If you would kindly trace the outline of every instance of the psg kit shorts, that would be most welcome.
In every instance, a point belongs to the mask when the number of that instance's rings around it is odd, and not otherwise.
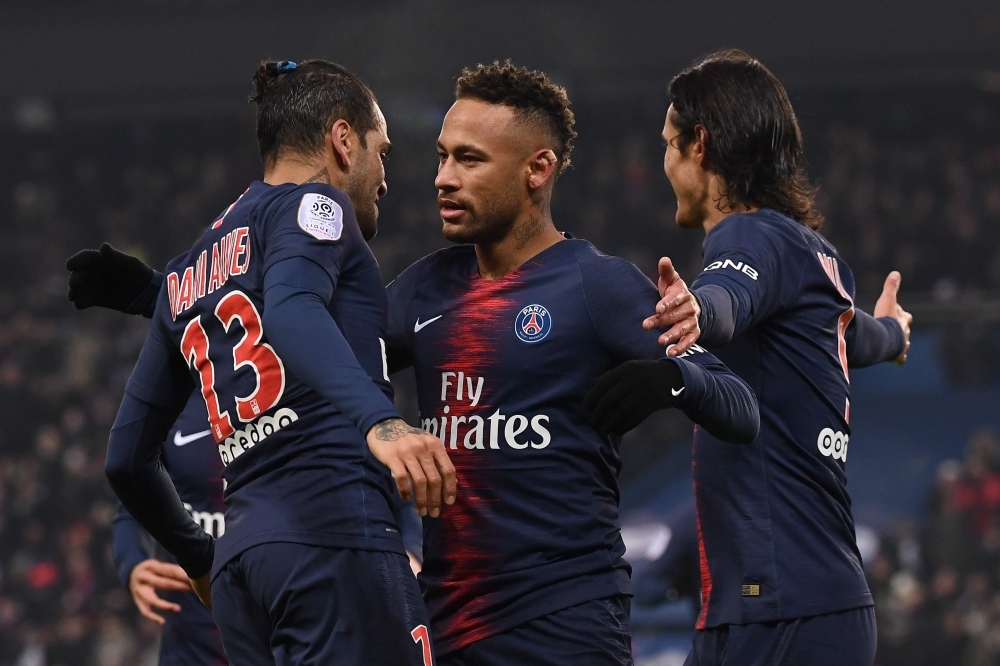
[[[213,613],[231,663],[240,666],[328,666],[332,664],[363,664],[367,666],[432,666],[426,615],[419,588],[406,557],[398,553],[330,548],[277,541],[258,545],[244,551],[217,574],[212,584]]]
[[[442,657],[437,660],[438,666],[580,666],[630,666],[632,662],[629,623],[630,598],[624,594],[581,604],[546,615],[504,632],[488,637]]]
[[[869,606],[840,612],[785,621],[742,625],[727,625],[695,632],[693,649],[684,666],[873,666],[877,640],[874,608]]]
[[[204,606],[192,592],[161,592],[160,596],[166,600],[181,605],[180,613],[169,613],[165,615],[166,623],[161,632],[159,666],[190,666],[194,664],[201,666],[224,666],[228,663],[219,634],[209,609]]]

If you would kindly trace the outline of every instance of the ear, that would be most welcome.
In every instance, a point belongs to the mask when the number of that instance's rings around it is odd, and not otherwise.
[[[552,149],[540,149],[533,154],[529,159],[528,164],[528,185],[532,190],[536,190],[542,187],[553,179],[556,173],[558,160]]]
[[[353,129],[347,121],[343,119],[338,119],[333,125],[330,130],[329,139],[333,153],[333,157],[342,171],[348,171],[351,165],[351,157],[355,148],[354,144],[355,140]]]
[[[696,125],[693,130],[694,138],[690,145],[690,149],[694,158],[700,166],[704,167],[707,150],[707,145],[709,138],[708,130],[702,125]]]

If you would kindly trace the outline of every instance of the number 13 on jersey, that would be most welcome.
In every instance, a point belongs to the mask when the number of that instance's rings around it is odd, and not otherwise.
[[[237,415],[241,422],[250,422],[280,402],[285,386],[285,374],[282,362],[270,345],[262,342],[263,330],[259,313],[247,295],[240,291],[232,291],[220,300],[214,313],[227,334],[238,319],[244,334],[232,350],[234,373],[246,365],[253,370],[257,385],[250,395],[244,397],[234,396]],[[198,373],[213,435],[218,443],[235,432],[228,410],[222,411],[216,389],[216,369],[210,355],[210,342],[199,314],[189,322],[184,331],[181,342],[181,351],[187,363]]]

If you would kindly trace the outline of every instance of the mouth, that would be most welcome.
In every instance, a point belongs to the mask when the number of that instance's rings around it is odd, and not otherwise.
[[[455,220],[461,216],[466,210],[461,204],[452,200],[439,198],[437,201],[442,219],[449,221]]]

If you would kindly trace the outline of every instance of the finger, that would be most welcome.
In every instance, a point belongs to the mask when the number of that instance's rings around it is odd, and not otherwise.
[[[891,271],[884,282],[883,291],[883,295],[891,297],[893,301],[895,301],[901,284],[901,274],[897,271]]]
[[[180,605],[176,603],[171,602],[154,595],[152,599],[147,600],[149,606],[158,610],[166,611],[176,613],[180,613],[182,609]],[[190,586],[187,590],[190,591]]]
[[[455,468],[443,446],[438,444],[433,450],[435,461],[443,481],[443,492],[445,504],[450,505],[454,503],[457,492],[457,476]]]
[[[675,342],[688,333],[693,326],[693,323],[689,321],[683,321],[672,326],[664,333],[659,338],[659,344],[663,346],[668,346]]]
[[[167,562],[162,562],[155,560],[150,560],[147,565],[150,571],[160,576],[174,579],[182,583],[186,586],[189,585],[189,579],[185,571],[178,565]]]
[[[692,318],[688,318],[674,325],[666,332],[660,336],[659,341],[662,346],[667,346],[680,340],[685,336],[695,332],[697,328],[697,322]],[[681,354],[683,350],[676,352]]]
[[[667,351],[667,356],[676,357],[689,351],[700,336],[700,331],[696,329],[687,333],[679,339],[677,343]]]
[[[100,248],[100,254],[105,261],[110,263],[115,261],[121,253],[111,246],[110,243],[104,242]]]
[[[135,591],[134,597],[138,605],[139,601],[148,608],[154,608],[174,612],[181,612],[181,605],[160,598],[152,588],[144,586],[140,586]]]
[[[682,280],[678,280],[661,292],[662,296],[655,309],[657,313],[661,314],[670,310],[676,307],[685,301],[690,299],[690,293],[687,289],[685,284]]]
[[[146,618],[161,626],[165,625],[165,619],[156,613],[153,613],[145,603],[139,603],[137,600],[136,605],[141,615]]]
[[[186,578],[183,582],[173,578],[161,576],[151,573],[147,576],[140,578],[140,581],[160,590],[173,591],[186,591],[190,588]]]
[[[100,250],[85,249],[68,258],[65,264],[65,268],[70,271],[76,271],[81,269],[93,267],[99,265],[102,261]]]
[[[658,263],[658,269],[659,279],[663,281],[667,286],[671,284],[679,277],[673,266],[672,261],[669,257],[662,257]]]
[[[663,328],[671,326],[673,322],[671,322],[669,313],[659,313],[650,317],[643,321],[643,326],[644,330],[651,330],[655,328]]]
[[[401,498],[405,501],[411,500],[411,487],[408,474],[405,467],[402,462],[397,459],[394,459],[387,464],[391,472],[396,483],[397,489]]]
[[[670,326],[680,323],[686,322],[693,325],[697,320],[696,308],[693,299],[689,298],[675,306],[667,312],[658,316],[661,321],[665,320]]]
[[[411,456],[408,458],[404,458],[403,462],[408,472],[414,498],[414,503],[420,515],[424,516],[428,514],[427,480],[419,462],[415,457]]]
[[[441,501],[442,478],[438,471],[436,462],[434,457],[429,450],[425,450],[417,457],[420,464],[426,480],[427,487],[428,515],[435,518],[440,515]]]

